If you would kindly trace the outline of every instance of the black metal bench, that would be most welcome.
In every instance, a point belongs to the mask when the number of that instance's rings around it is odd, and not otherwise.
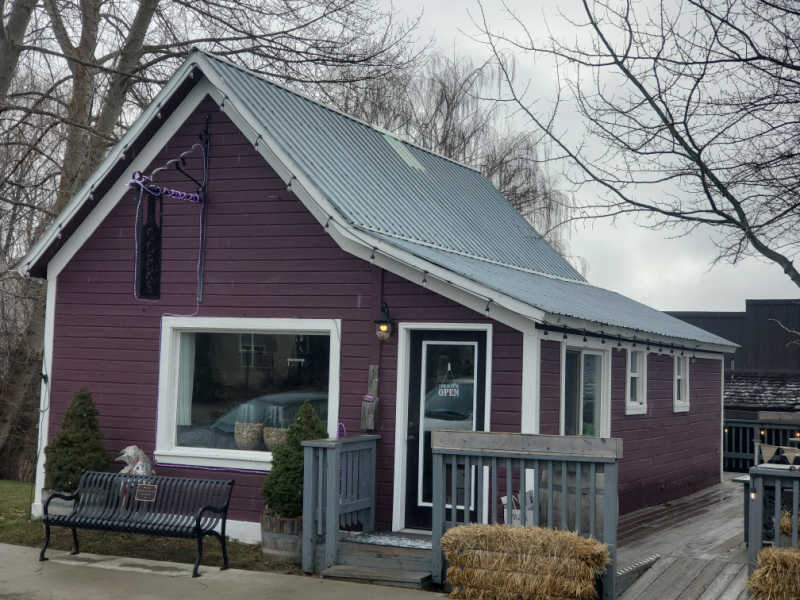
[[[223,556],[223,569],[229,568],[225,534],[228,507],[234,482],[228,481],[173,477],[134,475],[89,471],[82,474],[77,491],[73,495],[52,494],[45,503],[43,509],[43,520],[45,527],[45,538],[40,554],[40,561],[46,560],[45,552],[49,543],[51,526],[60,526],[72,529],[73,543],[72,555],[79,552],[76,529],[80,528],[183,538],[196,538],[197,552],[192,576],[197,578],[202,552],[202,539],[209,534],[219,539]],[[52,498],[75,500],[70,514],[49,515],[48,508]],[[220,524],[220,532],[215,530]]]

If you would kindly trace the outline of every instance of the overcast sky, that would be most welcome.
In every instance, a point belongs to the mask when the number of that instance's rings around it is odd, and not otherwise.
[[[617,291],[661,310],[744,310],[745,298],[798,298],[800,293],[778,267],[765,261],[749,259],[735,266],[725,263],[712,266],[716,251],[706,229],[684,237],[674,238],[676,232],[668,230],[656,231],[640,227],[629,218],[612,223],[605,221],[590,221],[576,226],[569,242],[570,254],[582,257],[588,264],[587,277],[591,283]],[[402,16],[411,17],[422,14],[420,37],[432,39],[435,46],[445,53],[471,57],[477,62],[488,58],[488,50],[469,36],[480,36],[470,18],[479,15],[476,0],[404,0],[394,4]],[[578,5],[577,0],[565,0],[540,3],[527,0],[506,0],[506,4],[525,22],[535,35],[545,35],[548,27],[557,35],[571,38],[571,30],[552,8],[567,9],[571,3]],[[531,87],[545,103],[552,92],[550,69],[544,64],[534,65],[521,57],[517,65],[520,85],[532,80]],[[510,34],[515,28],[502,9],[500,0],[484,0],[492,29],[502,29]],[[587,188],[576,193],[592,193]],[[549,169],[555,175],[559,175],[557,169]]]

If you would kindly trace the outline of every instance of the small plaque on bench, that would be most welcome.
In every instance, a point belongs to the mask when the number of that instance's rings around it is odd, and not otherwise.
[[[157,495],[157,490],[158,486],[153,484],[139,484],[136,488],[135,497],[135,501],[142,502],[155,502]]]

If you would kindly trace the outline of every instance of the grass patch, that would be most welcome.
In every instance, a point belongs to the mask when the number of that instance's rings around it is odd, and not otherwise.
[[[192,539],[181,539],[121,533],[84,530],[78,529],[78,535],[81,551],[97,554],[121,556],[193,564],[195,556],[196,541]],[[4,480],[0,480],[0,543],[40,547],[44,539],[44,530],[41,521],[30,519],[30,504],[32,497],[32,484]],[[272,562],[264,559],[259,545],[244,544],[229,540],[228,547],[230,568],[300,574],[299,568],[289,563]],[[204,554],[200,565],[219,567],[222,563],[220,545],[216,539],[206,538],[203,545]],[[50,549],[71,550],[71,530],[61,527],[52,527]]]

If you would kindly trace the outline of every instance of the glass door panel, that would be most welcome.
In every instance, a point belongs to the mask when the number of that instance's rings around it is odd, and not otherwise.
[[[421,391],[420,422],[420,438],[423,442],[420,453],[419,488],[418,504],[424,505],[432,502],[432,485],[431,462],[424,454],[430,451],[431,432],[436,429],[461,430],[475,430],[476,387],[478,342],[452,342],[446,343],[425,341],[423,345],[423,361],[422,370],[424,374]],[[463,489],[457,489],[457,497],[463,498]],[[463,486],[463,473],[460,479]]]

